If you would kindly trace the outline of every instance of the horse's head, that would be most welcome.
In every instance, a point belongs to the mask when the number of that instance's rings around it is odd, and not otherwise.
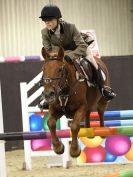
[[[60,96],[64,96],[68,94],[69,90],[68,83],[68,72],[67,67],[63,61],[64,56],[64,52],[63,48],[60,48],[58,52],[47,52],[45,48],[42,48],[42,55],[45,61],[43,67],[43,81],[45,90],[44,92],[44,96],[46,100],[50,103],[54,103]]]

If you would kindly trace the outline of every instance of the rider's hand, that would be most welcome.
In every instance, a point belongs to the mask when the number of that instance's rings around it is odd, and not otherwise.
[[[73,62],[71,58],[67,55],[65,55],[64,60],[69,63],[72,64]]]

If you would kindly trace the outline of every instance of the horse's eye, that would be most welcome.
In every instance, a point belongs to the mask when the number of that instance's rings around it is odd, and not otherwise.
[[[58,72],[61,73],[62,72],[62,68],[59,68]]]

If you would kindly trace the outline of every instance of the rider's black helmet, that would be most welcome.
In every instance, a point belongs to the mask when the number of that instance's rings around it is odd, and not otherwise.
[[[41,20],[44,21],[49,20],[55,18],[57,19],[62,17],[60,9],[55,5],[49,4],[45,6],[44,6],[41,12],[41,16],[39,18],[43,19]]]

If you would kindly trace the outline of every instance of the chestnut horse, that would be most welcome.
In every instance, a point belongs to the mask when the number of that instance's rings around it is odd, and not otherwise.
[[[81,150],[78,144],[77,136],[80,129],[80,122],[84,120],[87,127],[90,127],[90,123],[89,116],[94,106],[96,106],[100,119],[100,126],[104,126],[103,114],[107,106],[107,103],[101,95],[97,87],[89,87],[86,82],[79,82],[76,78],[76,70],[74,65],[70,64],[63,60],[64,56],[64,52],[63,48],[60,48],[57,54],[49,53],[42,47],[42,55],[45,60],[42,70],[43,70],[43,75],[44,95],[45,99],[49,102],[49,113],[48,126],[50,130],[53,147],[55,153],[60,154],[64,153],[64,146],[58,138],[56,134],[56,123],[57,119],[58,119],[64,115],[67,117],[72,118],[71,127],[72,136],[72,140],[70,148],[70,155],[73,157],[79,157]],[[102,61],[98,59],[97,61],[106,76],[105,85],[109,85],[109,78],[107,69],[105,65]],[[92,75],[92,71],[90,69],[90,75]]]

